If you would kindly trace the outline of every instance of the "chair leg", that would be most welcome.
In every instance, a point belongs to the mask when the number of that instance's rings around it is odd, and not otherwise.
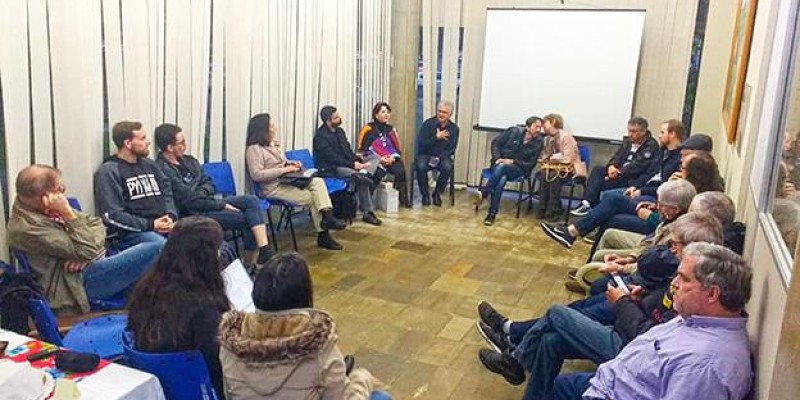
[[[451,207],[455,205],[455,190],[454,177],[455,173],[454,172],[454,167],[451,173],[449,184],[450,197]]]
[[[298,249],[295,232],[292,219],[290,213],[290,215],[287,219],[287,223],[289,228],[293,244],[294,251],[297,253]]]
[[[276,238],[275,227],[272,220],[270,211],[268,210],[266,211],[268,223],[271,239],[275,253],[276,252],[278,251],[278,246]]]
[[[516,208],[517,208],[516,212],[516,216],[517,220],[520,217],[521,207],[523,201],[522,196],[522,194],[524,190],[525,182],[527,180],[524,180],[520,182],[520,186],[518,189],[518,198],[516,204]]]
[[[564,214],[564,226],[568,226],[569,222],[570,211],[572,210],[572,204],[574,193],[575,184],[573,181],[570,186],[570,194],[568,200],[567,208]]]
[[[479,181],[478,190],[480,191],[483,185],[483,175],[481,172],[481,178],[480,176]],[[476,215],[478,212],[478,206],[476,203],[474,206],[474,211]]]

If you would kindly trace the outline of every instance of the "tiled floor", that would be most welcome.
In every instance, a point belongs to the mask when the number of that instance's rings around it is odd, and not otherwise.
[[[568,267],[582,264],[590,248],[581,242],[570,251],[560,247],[544,235],[532,213],[516,220],[511,202],[505,204],[494,226],[487,227],[482,224],[486,206],[476,215],[466,191],[457,191],[456,207],[449,207],[449,199],[445,197],[445,206],[404,209],[393,215],[378,213],[385,223],[377,228],[359,221],[334,236],[346,247],[341,253],[318,250],[308,225],[298,230],[300,251],[309,260],[314,278],[316,307],[331,312],[338,326],[340,348],[346,354],[355,354],[357,365],[366,367],[385,384],[395,399],[521,399],[525,385],[513,387],[500,377],[485,370],[477,359],[478,350],[486,346],[475,328],[476,304],[484,298],[513,319],[524,319],[540,315],[552,303],[566,303],[579,297],[564,289],[562,282]],[[289,248],[288,237],[279,238],[281,250]],[[567,368],[586,368],[587,363],[574,363]]]

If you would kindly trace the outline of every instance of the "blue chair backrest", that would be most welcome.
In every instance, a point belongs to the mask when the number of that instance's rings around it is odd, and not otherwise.
[[[591,168],[591,160],[590,149],[588,145],[585,145],[579,144],[578,147],[580,158],[585,164],[587,168],[587,170]]]
[[[217,162],[211,162],[203,164],[202,167],[204,172],[212,181],[218,194],[225,196],[235,196],[236,192],[235,181],[230,163],[226,161],[221,161]]]
[[[73,197],[68,197],[67,199],[70,206],[71,207],[76,210],[78,211],[82,211],[82,208],[80,203],[78,199]]]
[[[124,332],[123,337],[123,345],[127,363],[132,367],[155,375],[159,380],[167,400],[183,400],[218,399],[217,395],[213,388],[207,366],[201,353],[196,350],[171,353],[148,353],[134,349],[134,341],[130,332]]]
[[[40,338],[45,341],[59,346],[63,346],[63,341],[59,332],[56,318],[52,310],[46,300],[39,298],[34,298],[29,300],[28,304],[30,313]]]
[[[63,346],[67,348],[82,352],[94,353],[105,359],[118,359],[124,354],[122,336],[127,326],[128,320],[127,315],[123,314],[107,314],[90,319],[73,325],[63,339]]]
[[[309,149],[301,149],[297,150],[286,151],[286,159],[294,161],[299,161],[304,169],[316,168],[312,155]]]

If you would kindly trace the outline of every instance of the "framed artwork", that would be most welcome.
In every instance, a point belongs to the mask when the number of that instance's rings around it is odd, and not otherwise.
[[[728,144],[736,142],[738,124],[746,75],[757,5],[757,0],[738,0],[735,21],[725,89],[722,109],[723,119],[726,125]]]

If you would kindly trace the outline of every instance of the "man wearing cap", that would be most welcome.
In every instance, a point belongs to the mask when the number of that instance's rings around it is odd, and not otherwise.
[[[379,225],[383,222],[375,216],[371,192],[371,187],[373,183],[371,176],[375,171],[378,165],[377,160],[359,160],[353,151],[344,131],[341,127],[342,120],[335,106],[326,105],[320,110],[320,117],[322,123],[317,130],[313,142],[313,153],[316,166],[322,174],[345,179],[349,182],[349,189],[356,192],[359,205],[363,214],[362,221],[374,225]]]

